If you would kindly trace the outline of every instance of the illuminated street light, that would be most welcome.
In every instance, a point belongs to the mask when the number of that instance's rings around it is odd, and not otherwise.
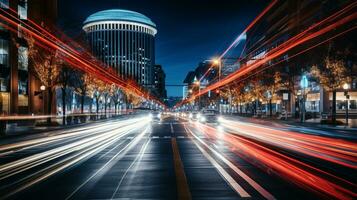
[[[198,87],[199,92],[198,93],[198,99],[199,97],[198,104],[198,110],[200,110],[201,98],[201,93],[200,95],[201,91],[200,81],[198,80],[193,83],[196,84]]]
[[[41,91],[45,91],[46,87],[43,85],[41,85],[40,88]]]
[[[348,91],[349,87],[349,85],[350,84],[346,83],[343,85],[343,89],[345,90],[344,93],[345,97],[346,95],[346,104],[345,102],[346,110],[346,126],[348,126],[348,120],[349,116],[348,111],[349,101],[348,103],[349,97]]]
[[[216,65],[220,64],[220,59],[213,59],[213,63]]]
[[[302,89],[302,107],[301,112],[302,110],[302,115],[301,122],[305,122],[305,97],[306,93],[305,95],[305,90],[308,86],[308,80],[306,75],[303,75],[300,82],[300,85]]]
[[[348,90],[349,88],[349,84],[347,83],[346,82],[343,86],[344,91],[345,90]]]
[[[221,80],[221,74],[222,62],[220,58],[216,58],[214,59],[213,60],[213,64],[217,65],[218,67],[218,82],[222,81]],[[220,102],[218,104],[219,107],[218,108],[220,113],[221,113],[221,109]],[[221,99],[220,93],[218,93],[218,97],[220,97],[217,99]]]

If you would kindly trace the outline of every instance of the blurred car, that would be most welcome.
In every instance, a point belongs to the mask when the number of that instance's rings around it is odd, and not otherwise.
[[[196,112],[191,112],[189,115],[189,119],[195,121],[199,119],[200,115],[200,113]]]
[[[162,115],[160,112],[152,112],[151,115],[151,120],[154,121],[161,121]]]
[[[204,109],[206,110],[202,110],[198,117],[199,121],[199,122],[206,123],[215,124],[219,124],[219,118],[218,111],[213,109]]]

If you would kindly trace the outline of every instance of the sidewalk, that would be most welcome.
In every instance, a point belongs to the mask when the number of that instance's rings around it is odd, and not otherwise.
[[[111,120],[115,120],[120,119],[124,117],[129,117],[134,115],[127,116],[129,115],[118,115],[118,116],[106,118],[104,119],[99,119],[93,120],[89,119],[85,122],[79,122],[77,123],[73,122],[69,124],[64,125],[60,124],[52,126],[48,126],[44,125],[43,126],[29,125],[18,125],[15,123],[7,124],[6,130],[6,134],[0,135],[0,141],[1,139],[10,138],[14,138],[18,136],[28,136],[59,130],[64,130],[76,127],[79,127],[97,123],[100,123],[104,121]]]
[[[229,115],[231,114],[227,114],[224,116],[229,116],[241,118],[240,119],[248,122],[257,123],[264,125],[271,126],[272,124],[275,126],[283,128],[287,126],[288,125],[292,126],[296,126],[312,128],[317,128],[321,129],[321,128],[330,130],[349,131],[356,131],[357,133],[357,119],[349,119],[349,126],[341,125],[337,126],[321,124],[319,119],[312,119],[306,120],[303,124],[299,119],[289,118],[287,120],[267,117],[263,118],[257,117],[241,116],[237,114]],[[345,120],[343,119],[337,119],[343,121]]]

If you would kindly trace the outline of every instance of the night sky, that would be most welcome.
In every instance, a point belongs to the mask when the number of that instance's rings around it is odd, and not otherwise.
[[[65,33],[72,37],[79,35],[81,31],[82,23],[86,17],[95,12],[107,9],[119,8],[131,10],[139,12],[150,18],[157,25],[158,33],[156,36],[156,64],[161,64],[166,72],[166,84],[181,84],[188,71],[193,70],[199,62],[220,55],[229,45],[244,29],[264,8],[270,1],[266,0],[168,0],[89,0],[59,0],[59,26]],[[167,87],[168,96],[182,96],[182,87]]]

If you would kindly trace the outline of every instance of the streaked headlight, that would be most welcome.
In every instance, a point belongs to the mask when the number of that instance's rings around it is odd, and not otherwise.
[[[193,116],[191,112],[189,115],[189,118],[192,118]]]
[[[203,122],[207,121],[206,120],[206,119],[203,115],[201,118],[200,116],[200,121]]]
[[[224,119],[224,118],[220,116],[217,118],[218,122],[222,122]]]

